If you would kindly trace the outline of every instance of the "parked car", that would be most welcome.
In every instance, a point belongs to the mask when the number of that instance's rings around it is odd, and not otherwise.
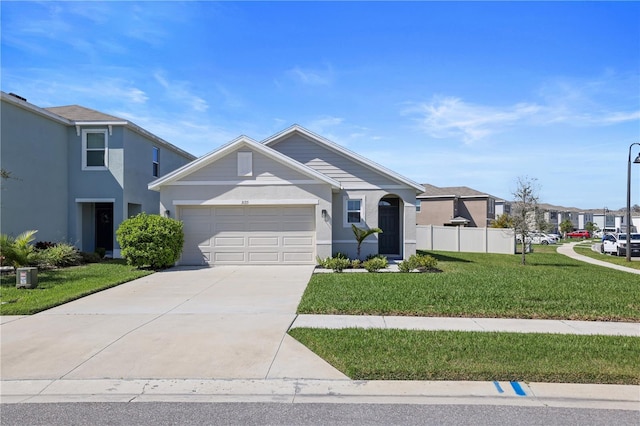
[[[626,256],[626,234],[621,233],[615,234],[609,233],[611,234],[605,234],[602,238],[601,253],[606,254],[614,254],[618,256]],[[631,256],[633,257],[640,256],[640,233],[631,233],[630,242]]]
[[[575,230],[577,231],[573,231],[566,234],[567,238],[590,238],[590,234],[589,231],[585,230]]]
[[[557,241],[553,238],[543,233],[534,233],[530,234],[531,238],[531,242],[535,244],[540,244],[545,245],[552,244],[556,244]]]
[[[562,237],[561,235],[553,233],[547,233],[546,235],[555,239],[557,243],[559,241]]]

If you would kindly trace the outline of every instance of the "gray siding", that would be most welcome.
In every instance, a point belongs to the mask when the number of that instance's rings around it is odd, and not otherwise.
[[[68,179],[66,171],[68,162],[67,153],[67,128],[65,124],[51,120],[7,102],[3,101],[1,107],[0,155],[2,168],[10,172],[13,179],[3,180],[0,198],[0,216],[1,232],[5,234],[16,235],[26,230],[37,229],[36,241],[57,241],[66,240],[68,231],[67,220]]]
[[[260,153],[253,151],[253,176],[245,177],[239,177],[237,174],[237,152],[249,152],[249,148],[243,147],[219,159],[215,163],[204,167],[185,177],[182,181],[239,181],[254,180],[258,181],[277,180],[289,181],[300,180],[312,180],[312,178],[303,174]]]
[[[391,179],[340,154],[297,134],[291,136],[270,146],[271,148],[296,160],[342,183],[351,186],[359,184],[383,186],[392,185],[398,185],[399,183]]]

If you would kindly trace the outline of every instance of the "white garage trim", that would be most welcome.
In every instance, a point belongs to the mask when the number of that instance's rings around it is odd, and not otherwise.
[[[280,205],[319,205],[319,199],[289,199],[277,200],[269,199],[259,200],[261,199],[241,200],[236,199],[224,200],[213,199],[211,200],[174,200],[172,205],[179,206],[229,206],[250,205],[257,206]]]

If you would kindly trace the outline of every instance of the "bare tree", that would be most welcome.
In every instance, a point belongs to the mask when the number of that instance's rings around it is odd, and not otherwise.
[[[535,226],[536,219],[535,215],[538,208],[538,195],[539,189],[537,183],[537,179],[526,177],[519,177],[517,183],[517,189],[512,193],[514,201],[512,208],[512,212],[513,224],[516,235],[520,235],[522,246],[522,257],[521,264],[526,265],[526,248],[528,243],[532,222]]]

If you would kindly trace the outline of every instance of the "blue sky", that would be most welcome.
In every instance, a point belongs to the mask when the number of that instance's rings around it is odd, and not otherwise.
[[[259,140],[297,123],[418,182],[442,186],[466,186],[509,200],[519,177],[537,178],[541,202],[583,208],[620,208],[626,204],[627,155],[631,143],[640,142],[640,3],[634,2],[52,2],[1,2],[1,89],[16,93],[41,107],[77,104],[125,118],[195,155],[202,155],[243,134]],[[640,166],[632,167],[632,204],[640,204]]]

